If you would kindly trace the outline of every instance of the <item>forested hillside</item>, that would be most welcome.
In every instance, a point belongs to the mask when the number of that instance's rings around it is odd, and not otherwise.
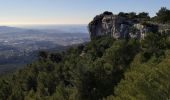
[[[93,39],[88,43],[73,47],[63,52],[51,53],[44,51],[39,52],[38,60],[28,65],[24,68],[12,74],[1,76],[0,83],[0,100],[169,100],[170,98],[170,35],[170,31],[167,30],[166,32],[162,32],[148,33],[146,37],[143,39],[128,38],[124,39],[113,39],[112,37],[104,36]],[[156,21],[158,20],[152,19]]]
[[[122,100],[140,98],[144,100],[149,100],[153,98],[160,100],[160,99],[165,100],[170,96],[169,88],[170,84],[169,80],[170,76],[169,61],[170,53],[169,51],[170,43],[169,37],[156,33],[151,33],[145,40],[141,41],[133,39],[127,40],[114,40],[108,37],[103,37],[92,41],[86,45],[81,45],[75,48],[71,48],[65,52],[61,53],[48,54],[47,52],[39,52],[39,60],[29,65],[25,68],[11,75],[1,77],[0,86],[0,96],[2,100],[6,100],[7,98],[10,100],[24,100],[22,99],[31,100],[45,100],[49,99],[54,100],[96,100],[104,98],[112,98],[112,96],[108,97],[106,96],[113,95],[113,99],[114,98]]]

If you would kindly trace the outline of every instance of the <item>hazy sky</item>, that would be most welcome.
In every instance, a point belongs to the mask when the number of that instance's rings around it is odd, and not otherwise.
[[[166,7],[170,10],[170,0],[0,0],[0,25],[4,25],[25,24],[86,24],[90,21],[91,21],[94,16],[103,12],[107,10],[107,11],[111,11],[116,14],[117,13],[121,11],[126,12],[133,12],[131,11],[138,12],[143,12],[141,11],[149,12],[151,16],[154,16],[156,12],[161,8],[159,7]]]

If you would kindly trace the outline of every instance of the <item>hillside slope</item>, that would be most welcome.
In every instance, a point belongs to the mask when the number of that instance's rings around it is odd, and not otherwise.
[[[115,40],[109,37],[103,37],[93,40],[85,45],[81,45],[77,47],[68,49],[66,52],[60,53],[54,53],[50,54],[47,52],[39,52],[39,60],[29,65],[24,69],[20,70],[12,75],[2,77],[0,81],[0,96],[2,100],[6,100],[7,98],[11,100],[17,99],[18,100],[31,100],[45,100],[49,99],[54,100],[96,100],[100,99],[105,98],[110,95],[115,95],[117,99],[123,93],[119,92],[123,89],[130,86],[132,89],[131,84],[136,84],[135,82],[139,80],[140,84],[145,83],[145,78],[140,81],[140,78],[132,83],[128,83],[130,77],[128,73],[129,69],[136,72],[135,69],[136,67],[138,71],[147,70],[142,77],[146,74],[153,75],[149,73],[157,69],[157,67],[147,64],[151,61],[155,62],[160,69],[166,72],[165,80],[169,78],[168,73],[170,72],[169,69],[164,70],[164,67],[160,67],[158,66],[163,66],[164,62],[169,65],[169,60],[165,57],[169,57],[169,53],[164,52],[169,49],[169,37],[157,33],[153,34],[150,34],[145,40],[141,41],[134,39],[127,40],[123,39],[119,40]],[[154,92],[158,87],[152,90],[152,85],[151,87],[147,87],[150,91],[150,93],[157,94],[157,92]],[[165,84],[169,84],[168,79],[167,81],[159,82],[160,86]],[[139,77],[141,75],[135,72],[133,78]],[[124,72],[126,72],[125,76],[125,80],[120,83],[120,80],[124,78]],[[133,68],[134,63],[138,63],[139,62],[140,64]],[[160,92],[166,91],[166,88],[161,88]],[[142,97],[147,97],[148,94],[142,94]],[[114,89],[117,85],[119,83],[114,94]],[[136,57],[136,55],[140,55],[139,60]],[[125,85],[121,85],[125,82],[124,81],[128,84]],[[161,75],[160,78],[158,76],[157,78],[162,80]],[[137,85],[134,89],[138,89]],[[127,97],[131,95],[127,93]],[[152,80],[152,83],[157,80]],[[165,98],[168,98],[167,95],[165,95]],[[128,92],[132,91],[127,89]],[[156,67],[153,70],[152,67]],[[145,84],[151,84],[150,82]],[[139,88],[139,93],[141,91]]]

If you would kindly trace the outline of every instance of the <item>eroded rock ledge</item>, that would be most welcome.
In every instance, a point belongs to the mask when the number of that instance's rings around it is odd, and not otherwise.
[[[88,26],[91,39],[98,37],[104,36],[108,36],[112,37],[116,39],[123,38],[135,38],[140,39],[144,38],[147,33],[152,32],[158,31],[158,25],[149,23],[143,22],[137,19],[130,19],[116,15],[115,15],[110,12],[105,12],[102,14],[98,15],[90,22]]]

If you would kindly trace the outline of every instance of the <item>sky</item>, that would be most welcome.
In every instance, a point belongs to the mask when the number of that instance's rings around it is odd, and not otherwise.
[[[120,12],[142,12],[144,11],[150,13],[150,16],[154,16],[157,11],[162,7],[166,7],[170,10],[170,0],[0,0],[0,25],[32,25],[37,24],[41,25],[46,24],[87,24],[97,15],[105,11],[110,11],[116,14]]]

